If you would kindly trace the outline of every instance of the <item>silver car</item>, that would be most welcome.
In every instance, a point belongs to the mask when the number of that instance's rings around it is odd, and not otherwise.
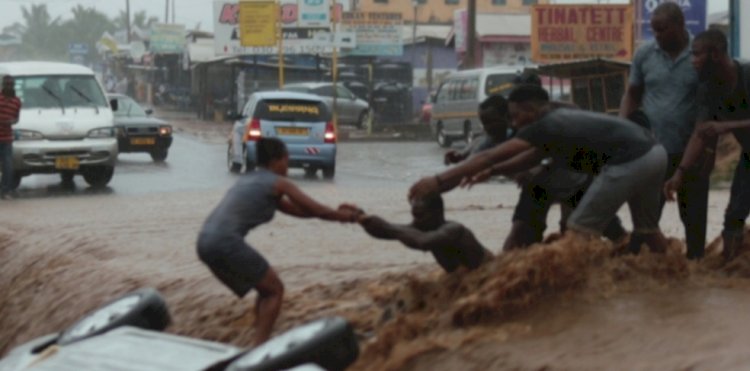
[[[338,122],[342,124],[351,125],[361,128],[365,126],[370,120],[370,108],[369,103],[359,98],[343,85],[337,84],[335,90],[332,83],[328,82],[307,82],[303,83],[298,83],[288,84],[284,86],[283,90],[312,94],[320,96],[324,101],[328,107],[332,110],[334,97],[336,94],[336,112],[338,116]]]

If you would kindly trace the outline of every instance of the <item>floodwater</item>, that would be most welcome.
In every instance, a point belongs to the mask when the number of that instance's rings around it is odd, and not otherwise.
[[[396,242],[373,240],[357,226],[278,216],[249,235],[250,240],[277,269],[288,290],[276,332],[322,316],[339,315],[351,320],[360,339],[361,355],[353,370],[749,370],[750,320],[750,256],[742,255],[733,265],[723,266],[719,258],[720,242],[712,243],[707,258],[698,263],[685,261],[682,244],[674,239],[667,254],[614,255],[615,247],[601,241],[563,239],[523,251],[505,252],[475,271],[444,274],[427,254],[405,249]],[[222,196],[224,189],[118,196],[93,194],[78,197],[25,199],[0,204],[0,354],[32,338],[60,330],[109,299],[144,286],[155,287],[166,297],[173,319],[169,332],[244,346],[251,344],[254,294],[242,300],[234,298],[196,258],[194,247],[197,231],[206,215]],[[492,184],[446,195],[447,217],[468,225],[488,248],[498,254],[518,191],[511,185]],[[337,179],[336,183],[312,182],[304,184],[304,189],[325,204],[352,201],[395,222],[408,222],[409,214],[405,198],[408,183],[391,181],[354,182],[355,187]],[[709,239],[717,235],[727,191],[712,191]],[[674,237],[682,234],[673,204],[665,212],[664,230]],[[550,215],[549,226],[555,226],[556,215]]]

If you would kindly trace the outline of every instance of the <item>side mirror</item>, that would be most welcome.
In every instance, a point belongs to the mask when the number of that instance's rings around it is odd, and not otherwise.
[[[152,110],[154,109],[149,108],[145,110],[145,113],[150,116],[151,115],[152,115],[154,111]]]
[[[114,111],[118,111],[119,107],[119,104],[117,99],[112,99],[109,101],[111,109],[114,113]]]

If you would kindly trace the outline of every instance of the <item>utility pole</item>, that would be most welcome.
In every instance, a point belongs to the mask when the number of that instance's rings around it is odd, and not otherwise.
[[[175,16],[176,10],[176,6],[175,4],[176,0],[172,0],[172,23],[175,24],[176,22],[176,14]]]
[[[418,0],[412,0],[413,11],[412,30],[411,53],[411,60],[412,68],[416,67],[415,66],[415,57],[417,52],[416,47],[416,38],[417,22],[417,18]]]
[[[467,14],[468,18],[467,27],[467,44],[466,53],[464,59],[464,69],[468,69],[476,67],[476,60],[475,62],[476,51],[476,0],[468,0],[468,7]]]
[[[169,23],[169,1],[171,0],[165,0],[165,15],[164,19],[165,23]]]
[[[126,31],[127,35],[126,39],[128,43],[129,45],[131,41],[130,11],[130,0],[126,0]]]

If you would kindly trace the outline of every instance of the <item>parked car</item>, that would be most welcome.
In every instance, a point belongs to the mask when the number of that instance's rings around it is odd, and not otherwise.
[[[515,85],[514,82],[524,68],[513,67],[491,67],[478,69],[466,70],[453,73],[440,85],[432,105],[431,129],[439,145],[443,147],[450,147],[454,140],[461,140],[469,142],[477,135],[483,132],[478,116],[478,105],[490,95],[499,94],[507,96]]]
[[[241,113],[228,113],[229,118],[235,121],[228,144],[227,163],[230,172],[244,172],[256,168],[256,141],[263,136],[277,137],[286,144],[289,154],[289,166],[293,168],[303,168],[308,176],[314,176],[320,168],[325,179],[332,179],[335,175],[336,165],[337,137],[328,107],[320,96],[289,91],[275,91],[273,92],[258,92],[251,95]]]
[[[0,77],[11,74],[15,79],[15,90],[23,105],[18,122],[13,128],[16,136],[13,147],[13,160],[14,168],[13,189],[17,188],[24,176],[37,173],[58,173],[64,181],[70,182],[76,174],[81,174],[91,187],[105,187],[113,177],[118,151],[112,110],[117,110],[116,103],[108,102],[103,89],[90,68],[74,64],[42,62],[0,62]]]
[[[290,91],[313,94],[320,96],[332,112],[334,93],[337,92],[336,107],[336,111],[338,115],[338,121],[342,124],[353,125],[359,128],[363,127],[370,121],[370,108],[368,102],[359,98],[342,84],[337,84],[335,90],[332,83],[328,82],[308,82],[302,83],[286,84],[283,89],[286,91]]]
[[[163,333],[170,322],[169,312],[163,298],[156,290],[147,288],[126,294],[106,304],[85,316],[62,332],[39,337],[13,349],[0,362],[0,371],[37,370],[105,370],[138,371],[223,371],[328,370],[343,370],[357,359],[359,351],[358,342],[350,324],[342,317],[329,317],[310,322],[287,331],[250,350],[216,342]]]
[[[133,99],[125,95],[117,94],[110,94],[109,99],[118,101],[118,111],[114,113],[115,125],[117,129],[117,139],[119,152],[142,152],[149,153],[154,161],[161,162],[167,158],[169,148],[172,142],[172,126],[165,121],[150,116],[154,112],[150,109],[144,109]]]

